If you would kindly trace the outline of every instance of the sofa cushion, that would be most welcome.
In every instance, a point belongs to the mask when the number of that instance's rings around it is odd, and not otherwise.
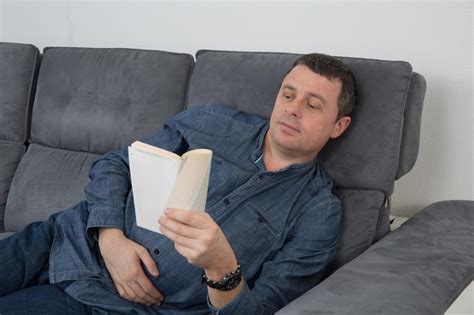
[[[77,152],[46,147],[31,143],[19,166],[12,183],[12,188],[7,203],[5,218],[5,231],[19,231],[27,224],[34,221],[42,221],[48,218],[51,214],[67,208],[85,198],[84,188],[88,181],[88,173],[91,165],[99,155],[83,152]]]
[[[387,196],[392,193],[399,162],[399,156],[405,106],[412,72],[411,66],[407,62],[339,57],[353,72],[357,83],[358,99],[353,116],[353,122],[348,131],[341,137],[329,143],[320,155],[321,162],[339,187],[373,190],[382,190]],[[210,51],[198,51],[187,99],[187,107],[205,103],[219,103],[267,117],[271,114],[275,98],[282,78],[299,55],[278,53]]]
[[[39,51],[36,47],[32,45],[12,43],[0,43],[0,137],[0,141],[9,141],[14,142],[23,143],[27,140],[28,114],[30,109],[30,105],[34,90],[34,83],[37,69],[39,65],[40,55]]]
[[[23,155],[25,150],[24,145],[15,143],[0,143],[0,209],[0,232],[4,231],[4,213],[11,182],[21,158]]]
[[[128,144],[133,140],[147,136],[160,129],[164,121],[183,109],[188,77],[194,60],[191,55],[158,51],[126,49],[60,48],[45,48],[38,81],[32,120],[32,142],[57,148],[98,153],[104,153]]]
[[[88,181],[89,168],[98,155],[126,146],[134,140],[145,137],[161,129],[163,122],[183,109],[189,75],[193,64],[193,56],[166,52],[129,49],[65,48],[46,48],[39,75],[32,116],[31,143],[19,166],[12,183],[6,207],[6,231],[15,231],[32,221],[46,219],[50,214],[66,208],[84,198],[84,188]]]
[[[344,189],[336,189],[335,193],[340,198],[343,203],[343,211],[337,251],[331,266],[331,271],[336,269],[355,258],[371,246],[375,242],[377,224],[379,217],[382,213],[381,209],[384,207],[385,197],[383,193],[379,191]]]
[[[31,108],[31,102],[34,91],[37,69],[39,65],[40,55],[39,50],[32,45],[12,43],[0,43],[0,232],[4,230],[4,215],[7,198],[11,182],[18,164],[25,150],[24,144],[27,139],[29,126],[28,121]]]

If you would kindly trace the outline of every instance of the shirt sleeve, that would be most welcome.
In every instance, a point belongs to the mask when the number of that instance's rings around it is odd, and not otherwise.
[[[210,311],[214,314],[272,314],[320,282],[330,261],[334,256],[336,250],[341,216],[341,202],[336,198],[331,202],[316,206],[314,202],[307,206],[290,232],[286,242],[273,259],[264,263],[261,273],[252,288],[248,288],[247,284],[237,297],[224,307],[216,310],[208,301]]]
[[[128,147],[107,153],[92,164],[89,174],[90,181],[85,190],[86,200],[88,205],[89,215],[86,229],[89,237],[93,236],[94,228],[101,227],[113,227],[124,231],[124,216],[127,200],[131,189],[131,185],[128,154]],[[187,144],[178,126],[177,119],[172,119],[166,123],[161,131],[141,141],[176,153],[182,155],[187,149]]]

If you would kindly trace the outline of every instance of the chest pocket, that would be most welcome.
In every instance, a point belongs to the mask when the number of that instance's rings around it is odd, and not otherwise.
[[[242,264],[248,264],[259,255],[264,255],[272,250],[271,246],[281,233],[268,219],[263,216],[253,204],[247,203],[245,206],[237,210],[230,218],[220,225],[235,253],[238,261]]]

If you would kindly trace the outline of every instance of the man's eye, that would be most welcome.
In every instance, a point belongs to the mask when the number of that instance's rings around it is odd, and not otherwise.
[[[319,109],[319,106],[317,105],[313,105],[315,104],[308,103],[307,105],[310,109],[314,110]]]
[[[284,93],[283,97],[286,99],[290,99],[293,97],[290,95],[285,95]]]

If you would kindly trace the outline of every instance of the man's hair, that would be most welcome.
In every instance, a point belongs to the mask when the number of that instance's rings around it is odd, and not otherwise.
[[[314,72],[330,80],[340,80],[341,84],[341,91],[338,100],[338,119],[344,116],[350,116],[355,103],[356,97],[355,79],[351,71],[343,62],[336,58],[325,54],[311,53],[313,54],[307,54],[300,57],[295,61],[289,72],[297,65],[304,65]]]

